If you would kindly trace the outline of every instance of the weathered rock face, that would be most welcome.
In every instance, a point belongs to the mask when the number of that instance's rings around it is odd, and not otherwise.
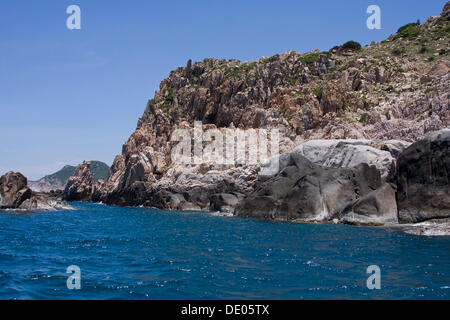
[[[64,191],[64,199],[68,201],[90,201],[92,197],[93,179],[93,175],[91,171],[89,162],[84,161],[83,163],[78,166],[75,172],[74,176],[70,177],[68,182]]]
[[[187,167],[180,165],[169,169],[164,176],[159,179],[143,181],[136,180],[132,181],[129,180],[130,175],[123,175],[117,183],[117,187],[104,197],[103,188],[100,184],[96,184],[95,189],[99,188],[99,192],[94,190],[94,201],[100,201],[107,202],[110,200],[119,205],[142,205],[164,209],[179,210],[191,210],[194,208],[204,210],[216,210],[215,207],[220,206],[228,206],[230,202],[218,204],[216,195],[222,193],[230,193],[238,197],[249,189],[252,181],[256,178],[257,172],[257,168],[233,168],[218,170],[211,169],[210,166],[202,165],[191,166]],[[128,181],[128,186],[121,188],[120,186]],[[148,177],[155,177],[151,175]]]
[[[117,155],[114,160],[112,165],[109,170],[108,179],[107,181],[100,180],[94,185],[92,195],[92,201],[97,202],[103,202],[119,204],[116,201],[112,200],[116,195],[121,180],[125,170],[125,163],[124,159],[122,155]]]
[[[381,186],[381,175],[374,165],[370,167],[366,164],[360,164],[353,168],[328,168],[317,165],[295,152],[282,155],[283,159],[280,162],[280,170],[274,177],[258,177],[254,187],[255,191],[242,201],[236,209],[236,215],[244,217],[255,217],[255,218],[320,222],[335,219],[351,204],[362,197],[366,196]]]
[[[354,202],[341,212],[339,216],[339,222],[348,224],[365,225],[382,225],[398,223],[398,218],[396,198],[396,193],[390,184],[385,183],[379,188]]]
[[[30,198],[32,194],[31,189],[27,187],[27,178],[20,173],[12,172],[8,172],[0,178],[0,209],[7,209],[9,208],[14,209],[18,208],[24,201]]]
[[[218,194],[215,194],[210,197],[212,209],[224,212],[234,213],[234,209],[240,202],[244,197],[244,195],[242,194],[236,193],[232,194],[228,193],[222,193]]]
[[[442,77],[448,74],[449,74],[450,70],[449,64],[448,63],[444,61],[440,61],[433,66],[428,73],[429,76],[440,77]]]
[[[400,222],[416,222],[438,218],[446,218],[450,217],[450,189],[449,185],[450,179],[450,129],[444,129],[433,134],[428,137],[413,144],[399,155],[398,162],[398,176],[397,180],[398,188],[398,194],[399,216]]]

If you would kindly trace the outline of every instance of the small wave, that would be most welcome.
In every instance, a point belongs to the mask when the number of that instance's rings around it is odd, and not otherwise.
[[[18,209],[20,208],[14,209],[10,209],[10,208],[8,209],[3,209],[0,211],[13,212],[25,212],[28,210],[24,209]]]
[[[450,236],[450,223],[447,222],[428,221],[409,225],[405,231],[406,233],[410,234],[428,236]]]
[[[312,267],[317,267],[321,265],[313,261],[310,260],[306,262],[306,264]]]
[[[215,216],[228,217],[232,217],[234,216],[233,213],[228,212],[216,211],[214,212],[209,212],[210,215]]]

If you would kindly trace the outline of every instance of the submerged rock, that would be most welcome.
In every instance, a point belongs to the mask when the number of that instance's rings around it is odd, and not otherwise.
[[[430,135],[430,136],[413,144],[399,155],[397,174],[398,193],[399,221],[405,223],[418,222],[438,218],[450,218],[450,189],[449,185],[450,177],[450,129],[444,129]]]

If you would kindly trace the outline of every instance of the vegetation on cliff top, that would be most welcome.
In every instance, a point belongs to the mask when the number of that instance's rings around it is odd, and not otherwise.
[[[254,117],[265,113],[258,125],[287,123],[296,135],[322,128],[332,122],[334,127],[351,123],[352,127],[374,125],[381,122],[406,117],[420,121],[424,120],[425,114],[439,115],[442,122],[447,121],[441,110],[433,110],[440,105],[433,99],[435,106],[423,111],[421,97],[443,96],[443,85],[426,76],[432,67],[440,62],[450,66],[448,45],[450,24],[448,14],[443,12],[440,17],[431,17],[423,24],[416,22],[400,27],[396,33],[380,43],[375,43],[362,47],[357,41],[348,41],[325,52],[316,51],[304,53],[291,51],[246,62],[210,58],[194,63],[190,60],[186,66],[172,71],[169,77],[161,82],[160,89],[149,102],[140,124],[153,121],[149,118],[161,114],[167,123],[173,125],[194,120],[202,120],[204,124],[213,124],[219,127],[235,126],[247,128],[255,125]],[[414,100],[422,106],[405,109]],[[393,94],[398,97],[395,106],[391,106]],[[414,97],[409,97],[408,92],[414,92]],[[337,136],[345,136],[349,134],[345,132]]]

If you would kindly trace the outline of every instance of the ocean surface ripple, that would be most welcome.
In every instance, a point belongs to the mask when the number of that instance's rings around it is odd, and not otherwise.
[[[309,225],[267,222],[220,216],[202,212],[171,212],[140,208],[122,208],[86,203],[73,203],[75,211],[27,213],[0,212],[0,299],[406,299],[450,299],[450,237],[427,237],[404,234],[397,229],[360,227],[328,224],[322,225]],[[378,265],[381,269],[381,290],[368,290],[366,283],[369,276],[366,272],[369,265]],[[66,283],[68,276],[66,270],[72,264],[81,268],[81,290],[68,290]]]

